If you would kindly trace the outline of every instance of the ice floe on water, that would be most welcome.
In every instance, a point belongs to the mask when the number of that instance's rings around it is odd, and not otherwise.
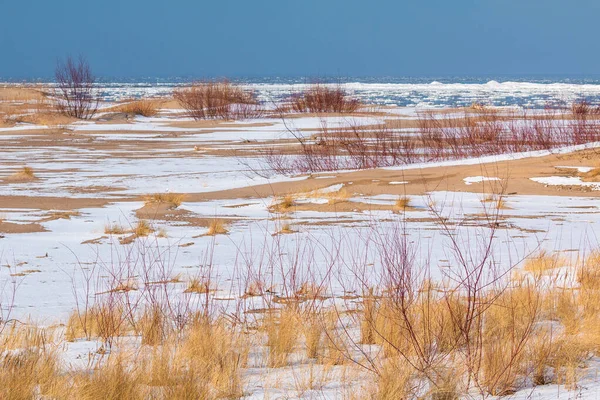
[[[549,103],[569,101],[584,97],[592,100],[600,97],[600,86],[597,81],[591,82],[556,81],[544,80],[518,81],[494,79],[486,80],[478,80],[455,78],[429,80],[420,78],[380,78],[351,82],[342,82],[341,86],[353,95],[366,103],[403,106],[447,107],[452,106],[468,106],[475,102],[483,102],[498,106],[513,105],[542,108]],[[163,82],[105,83],[101,85],[100,93],[105,100],[118,100],[136,97],[170,95],[176,87],[187,83],[176,80],[172,82]],[[310,84],[305,81],[294,79],[280,79],[265,78],[242,83],[247,88],[256,91],[259,98],[267,104],[289,96],[293,93],[305,90]]]

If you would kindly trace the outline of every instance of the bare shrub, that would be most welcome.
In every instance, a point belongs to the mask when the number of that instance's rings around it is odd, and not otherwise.
[[[351,113],[357,111],[361,105],[358,100],[350,98],[345,90],[341,86],[331,87],[319,84],[314,84],[303,92],[299,93],[293,95],[291,101],[291,108],[297,112],[304,112],[319,113],[323,112],[342,113]]]
[[[310,138],[306,138],[298,131],[289,126],[284,119],[285,126],[290,134],[296,139],[299,146],[299,153],[283,154],[281,148],[266,149],[264,153],[264,160],[270,169],[279,173],[306,173],[330,171],[345,169],[360,169],[384,167],[415,162],[417,158],[413,140],[396,132],[385,124],[380,124],[368,127],[361,126],[355,122],[349,121],[347,126],[335,129],[330,129],[323,120],[317,134]]]
[[[213,119],[231,120],[240,119],[258,118],[264,113],[259,106],[255,94],[227,81],[221,81],[213,82],[207,81],[205,82],[197,82],[188,87],[177,89],[174,93],[174,97],[186,111],[188,116],[196,120]]]
[[[577,100],[572,103],[571,108],[571,113],[575,116],[579,117],[583,117],[588,115],[591,114],[593,109],[591,105],[587,100],[583,99],[584,100]]]
[[[94,87],[96,79],[92,72],[88,61],[80,55],[77,61],[68,56],[65,62],[58,62],[55,72],[55,76],[57,87],[55,91],[55,95],[58,100],[56,105],[58,110],[64,114],[79,119],[89,119],[93,117],[97,110],[99,101],[96,95]]]

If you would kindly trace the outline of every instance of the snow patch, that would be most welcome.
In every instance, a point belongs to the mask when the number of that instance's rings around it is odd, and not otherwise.
[[[499,181],[500,179],[501,178],[493,177],[478,176],[474,176],[472,177],[467,177],[463,179],[466,185],[471,185],[474,183],[479,183],[487,181]]]

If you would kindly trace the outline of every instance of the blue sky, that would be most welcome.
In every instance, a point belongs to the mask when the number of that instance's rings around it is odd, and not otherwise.
[[[597,27],[600,16],[600,1],[596,0],[298,0],[170,0],[53,0],[0,0],[0,78],[52,77],[57,58],[70,54],[87,56],[97,75],[117,77],[174,76],[420,76],[542,74],[600,74],[600,53]]]

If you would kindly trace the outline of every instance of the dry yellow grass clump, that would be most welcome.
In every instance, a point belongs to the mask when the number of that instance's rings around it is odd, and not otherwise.
[[[493,207],[494,208],[498,210],[505,209],[509,209],[509,208],[506,203],[504,196],[499,195],[495,194],[490,194],[484,198],[483,203],[491,203]]]
[[[124,234],[128,232],[124,227],[116,223],[112,223],[114,224],[109,224],[105,225],[104,232],[105,234],[114,235],[120,235]]]
[[[272,205],[268,208],[271,212],[280,213],[285,213],[289,212],[295,204],[294,196],[290,195],[286,195],[282,197],[277,199],[276,199]]]
[[[582,177],[584,181],[591,181],[595,182],[599,180],[600,180],[600,168],[594,168],[591,170],[583,173],[579,173],[579,177],[580,175]]]
[[[165,228],[160,228],[156,234],[156,237],[161,238],[167,238],[168,236],[168,234]]]
[[[269,288],[263,281],[256,279],[248,283],[246,289],[245,287],[244,293],[242,297],[246,298],[251,297],[258,297],[263,295]]]
[[[130,327],[126,322],[126,315],[122,305],[110,302],[94,304],[87,310],[74,311],[70,316],[66,326],[65,337],[66,341],[74,341],[81,338],[89,340],[93,338],[100,338],[106,343],[112,342],[117,337],[124,335]]]
[[[168,193],[157,193],[145,196],[145,200],[146,204],[163,204],[167,205],[171,208],[176,208],[180,206],[184,198],[184,194]]]
[[[136,226],[134,227],[133,232],[136,237],[144,237],[150,235],[154,230],[150,224],[145,220],[139,220]]]
[[[177,339],[169,340],[165,337],[160,347],[152,347],[145,349],[138,354],[121,353],[111,356],[91,373],[81,372],[73,374],[68,386],[64,385],[62,389],[68,388],[74,399],[101,399],[127,400],[153,398],[160,399],[188,399],[239,398],[243,396],[241,372],[247,361],[249,347],[244,338],[231,329],[229,325],[222,321],[213,321],[203,318],[198,318]],[[148,343],[160,343],[157,337],[156,341]],[[152,323],[161,323],[157,319]]]
[[[114,288],[110,289],[109,292],[126,292],[138,290],[138,286],[139,286],[136,280],[134,279],[127,279],[125,280],[117,283]]]
[[[551,254],[545,250],[541,250],[539,253],[527,259],[524,266],[524,270],[531,272],[537,275],[548,273],[548,272],[561,266],[561,260],[558,254]]]
[[[326,193],[325,197],[329,198],[328,199],[328,204],[333,205],[342,202],[346,201],[351,197],[349,192],[348,192],[346,188],[342,188],[338,191],[334,192]]]
[[[211,236],[219,235],[228,233],[228,230],[226,228],[225,222],[221,219],[212,219],[210,222],[206,235]]]
[[[136,333],[142,338],[142,345],[155,346],[162,344],[168,334],[168,331],[166,317],[166,312],[156,305],[145,309],[141,317],[135,325]]]
[[[263,328],[267,335],[267,345],[269,350],[268,361],[268,365],[273,368],[278,368],[287,365],[289,356],[293,352],[299,338],[300,326],[297,311],[292,307],[286,307],[278,313],[274,312],[268,313],[263,320]]]
[[[157,115],[163,103],[161,100],[151,99],[142,99],[138,100],[134,100],[118,106],[114,108],[114,111],[138,115],[146,117],[152,117]]]
[[[183,292],[188,293],[205,294],[211,292],[210,281],[206,279],[194,278],[189,281],[187,289]]]
[[[393,207],[394,212],[403,212],[407,210],[407,209],[411,207],[411,200],[410,198],[406,196],[402,196],[397,200],[396,201]]]
[[[9,176],[9,177],[5,178],[5,181],[24,182],[37,180],[38,179],[35,174],[33,168],[32,168],[28,166],[23,166],[20,170]]]
[[[587,256],[583,264],[580,268],[577,275],[577,280],[583,289],[600,289],[600,251],[594,250]]]
[[[297,231],[291,228],[290,224],[284,223],[279,230],[273,234],[273,236],[286,234],[290,234],[297,233]]]

